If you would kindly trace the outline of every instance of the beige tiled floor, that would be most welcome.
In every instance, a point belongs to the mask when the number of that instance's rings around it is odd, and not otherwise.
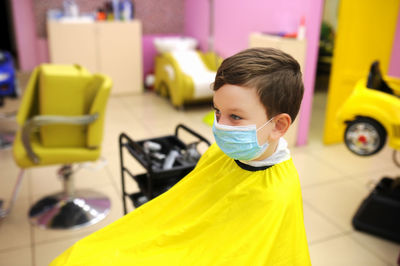
[[[52,259],[79,239],[122,217],[121,188],[119,164],[118,136],[123,131],[136,140],[158,136],[172,134],[176,125],[180,123],[186,124],[207,138],[213,140],[211,129],[202,122],[202,118],[211,109],[206,105],[188,107],[184,111],[175,109],[163,98],[151,93],[146,93],[139,96],[111,97],[108,104],[102,156],[109,162],[102,168],[96,171],[96,165],[87,165],[76,173],[76,188],[90,188],[107,194],[112,199],[112,211],[106,219],[90,227],[73,231],[55,231],[38,229],[28,224],[27,213],[30,205],[44,195],[61,190],[61,184],[55,175],[56,167],[46,167],[27,170],[16,205],[10,216],[0,221],[0,265],[47,265]],[[325,146],[321,143],[326,94],[320,92],[315,94],[309,144],[303,147],[292,148],[292,154],[300,175],[303,194],[305,223],[312,262],[315,266],[336,265],[395,265],[400,251],[400,245],[356,231],[351,227],[351,219],[363,198],[369,193],[368,182],[377,180],[384,175],[395,175],[398,171],[391,162],[390,150],[386,149],[377,155],[369,158],[360,158],[353,155],[342,145]],[[19,170],[14,164],[10,149],[0,150],[0,198],[8,198]],[[139,172],[143,171],[135,160],[128,160],[129,165]],[[0,122],[0,131],[16,127],[9,120],[6,126]],[[8,100],[6,108],[10,109],[18,107],[18,101]],[[135,183],[129,183],[128,190],[133,191],[137,190]],[[183,139],[188,138],[182,134]]]

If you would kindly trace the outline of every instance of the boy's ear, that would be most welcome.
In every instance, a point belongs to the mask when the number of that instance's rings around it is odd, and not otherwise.
[[[274,119],[274,126],[270,136],[271,139],[272,137],[272,141],[277,140],[281,137],[286,133],[288,129],[291,124],[291,117],[286,113],[281,113],[283,114],[276,115]]]

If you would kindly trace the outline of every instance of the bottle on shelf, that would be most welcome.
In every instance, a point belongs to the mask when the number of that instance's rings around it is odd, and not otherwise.
[[[133,19],[134,10],[134,6],[131,0],[122,0],[119,5],[120,19],[124,21],[128,21]]]
[[[305,18],[306,17],[302,16],[300,22],[300,23],[297,34],[297,39],[300,40],[304,40],[305,38],[306,33]]]

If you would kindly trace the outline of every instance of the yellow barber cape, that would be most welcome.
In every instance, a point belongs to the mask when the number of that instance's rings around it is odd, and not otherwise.
[[[142,206],[115,222],[79,241],[53,261],[51,265],[188,265],[239,265],[243,266],[254,265],[311,265],[308,250],[303,219],[302,201],[298,174],[291,159],[265,169],[251,167],[235,161],[224,154],[214,143],[201,158],[194,170],[167,192]]]

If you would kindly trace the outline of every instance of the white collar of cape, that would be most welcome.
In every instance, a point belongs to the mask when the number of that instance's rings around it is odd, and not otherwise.
[[[272,155],[265,159],[260,161],[252,160],[254,161],[239,161],[241,162],[248,165],[255,167],[271,166],[285,161],[290,159],[290,152],[288,148],[286,147],[288,146],[286,141],[284,138],[280,138],[278,144],[278,145],[275,151]]]

